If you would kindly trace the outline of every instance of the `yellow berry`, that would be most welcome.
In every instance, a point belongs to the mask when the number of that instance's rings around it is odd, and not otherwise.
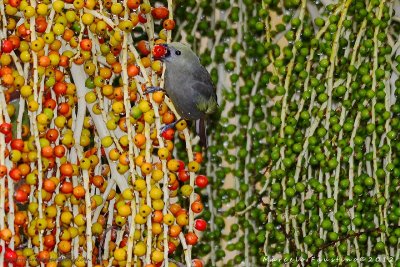
[[[150,195],[151,199],[156,200],[156,199],[160,199],[162,197],[163,193],[161,189],[157,187],[153,187],[150,191]]]
[[[165,204],[164,203],[162,199],[157,199],[152,201],[152,205],[153,209],[159,211],[163,210]]]
[[[183,185],[181,188],[181,193],[184,195],[182,196],[189,197],[193,191],[193,187],[187,184]]]
[[[96,94],[92,91],[85,94],[85,101],[90,104],[95,102],[97,99],[97,98]]]
[[[57,0],[53,2],[53,9],[57,12],[59,13],[63,11],[64,7],[64,1],[58,0]]]
[[[85,225],[86,223],[86,222],[85,218],[83,214],[79,214],[75,217],[74,218],[74,222],[78,227],[81,226]]]
[[[132,22],[128,20],[126,21],[121,21],[118,25],[119,29],[123,31],[128,32],[132,31],[132,30],[134,26]]]
[[[117,215],[115,219],[115,223],[119,226],[121,226],[125,225],[126,221],[126,218],[119,215]]]
[[[142,173],[146,175],[151,173],[153,168],[152,169],[152,164],[150,163],[143,163],[143,166],[142,164],[141,169]]]
[[[132,189],[127,188],[129,189],[125,189],[122,193],[122,196],[124,200],[133,200],[134,196],[132,191],[130,190]]]
[[[20,55],[20,58],[22,62],[27,63],[31,61],[31,54],[27,51],[22,51]]]
[[[147,218],[143,216],[140,214],[136,214],[134,219],[135,221],[135,223],[140,224],[145,224],[147,222]]]
[[[47,4],[41,3],[39,3],[36,8],[36,11],[38,14],[43,16],[47,14],[48,9]]]
[[[24,11],[24,14],[26,18],[30,18],[34,16],[35,16],[36,10],[35,12],[35,8],[31,6],[27,6]]]
[[[141,191],[146,188],[146,181],[142,179],[136,179],[133,186],[136,191]]]
[[[93,224],[91,228],[92,228],[92,232],[94,235],[98,235],[102,234],[103,230],[103,226],[99,223],[97,222]]]
[[[154,123],[155,119],[155,115],[154,110],[150,110],[144,113],[144,120],[149,124],[150,124]]]
[[[167,162],[167,166],[170,171],[174,171],[174,172],[178,170],[180,168],[180,164],[178,160],[174,159],[172,159]]]
[[[150,206],[146,205],[142,205],[139,209],[139,214],[142,216],[146,217],[151,213],[152,209],[151,210]]]
[[[164,260],[164,256],[163,252],[162,252],[158,250],[154,250],[151,255],[151,260],[156,263],[162,262]]]
[[[57,23],[53,26],[53,30],[54,34],[58,35],[62,35],[63,34],[65,30],[65,26],[59,23]]]
[[[120,205],[122,206],[118,207],[118,214],[121,216],[126,217],[131,214],[131,209],[128,205],[124,204],[125,205]]]
[[[102,138],[101,142],[103,146],[107,148],[108,147],[112,145],[113,143],[113,139],[109,136],[105,136],[107,137]]]
[[[152,179],[157,182],[163,179],[164,174],[163,171],[159,170],[160,169],[156,169],[152,171]]]
[[[168,213],[169,214],[164,215],[163,220],[163,222],[169,226],[170,226],[175,222],[175,218],[172,214]]]
[[[139,104],[139,109],[144,113],[150,110],[151,108],[151,107],[148,101],[145,100],[141,100]]]
[[[39,230],[43,230],[47,228],[47,220],[44,218],[39,218],[38,220],[37,218],[36,226]]]
[[[139,257],[140,257],[146,254],[146,245],[143,241],[139,241],[141,242],[136,243],[134,247],[134,255],[138,256]]]
[[[83,8],[85,4],[84,0],[75,0],[73,3],[73,4],[76,10],[77,9],[81,9]]]
[[[190,161],[192,162],[189,162],[188,166],[188,170],[192,172],[196,172],[198,171],[200,167],[199,163],[195,161]]]
[[[179,226],[184,226],[188,225],[189,220],[187,214],[181,214],[177,216],[176,221]]]
[[[114,252],[114,256],[115,260],[120,261],[122,261],[126,259],[127,254],[125,249],[121,248],[116,248]]]
[[[94,20],[94,16],[93,15],[89,13],[85,13],[81,18],[83,24],[88,25],[92,24]]]
[[[70,23],[72,23],[76,21],[77,16],[75,12],[76,11],[70,10],[68,10],[65,14],[66,20]]]

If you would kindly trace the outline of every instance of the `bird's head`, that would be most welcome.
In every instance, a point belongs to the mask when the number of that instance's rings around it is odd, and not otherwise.
[[[166,63],[172,62],[176,63],[183,62],[194,60],[198,60],[198,58],[194,52],[187,46],[181,43],[177,42],[171,42],[173,43],[165,44],[155,45],[153,49],[153,55],[155,59],[160,60]]]

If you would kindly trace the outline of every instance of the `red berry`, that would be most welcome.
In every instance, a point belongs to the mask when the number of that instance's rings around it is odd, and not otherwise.
[[[12,41],[8,40],[3,40],[1,49],[3,53],[8,53],[12,52],[14,48],[13,45]]]
[[[57,82],[53,87],[53,89],[57,96],[58,95],[64,95],[66,93],[67,89],[67,85],[63,82]]]
[[[153,56],[156,58],[160,58],[164,56],[166,54],[167,50],[163,45],[155,45],[153,48]]]
[[[176,249],[176,245],[174,243],[170,242],[168,242],[168,254],[170,254],[174,253]]]
[[[200,231],[205,231],[207,227],[207,222],[205,220],[201,219],[197,219],[196,221],[195,219],[195,229],[199,230]]]
[[[9,173],[10,179],[11,177],[14,181],[18,181],[21,180],[22,176],[22,175],[21,171],[17,168],[14,168],[10,170]]]
[[[10,131],[10,133],[6,135],[5,140],[6,143],[9,143],[12,139],[12,134]]]
[[[184,170],[182,170],[178,172],[178,178],[181,182],[185,182],[189,180],[190,176],[188,172]]]
[[[139,22],[142,23],[146,23],[147,21],[146,15],[141,12],[141,13],[138,14]]]
[[[180,165],[178,169],[178,172],[183,171],[185,169],[185,165],[183,161],[179,160],[178,160]]]
[[[92,47],[92,41],[89,39],[84,39],[80,42],[80,46],[82,50],[87,51],[91,51]]]
[[[5,135],[9,135],[7,134],[11,133],[12,129],[12,127],[10,123],[2,122],[4,123],[0,124],[0,132],[4,134]]]
[[[156,19],[164,19],[168,17],[169,13],[168,9],[164,7],[156,7],[158,8],[153,8],[151,12],[152,16]]]
[[[179,181],[177,180],[176,179],[173,183],[168,185],[169,190],[173,191],[179,188]]]
[[[171,128],[166,130],[162,133],[162,137],[167,140],[173,140],[175,132],[173,128],[172,130]]]
[[[194,245],[198,242],[198,238],[196,234],[192,232],[188,232],[185,236],[186,242],[188,245]]]
[[[5,258],[5,262],[10,263],[14,263],[17,259],[17,253],[9,248],[6,248],[4,258]]]
[[[24,191],[20,189],[19,189],[15,192],[14,196],[15,200],[20,203],[26,203],[28,199],[28,197],[29,195]]]
[[[13,139],[11,142],[11,148],[17,150],[21,151],[22,153],[24,146],[24,141],[21,139]]]
[[[201,188],[205,188],[208,184],[208,178],[206,176],[202,175],[198,175],[195,180],[195,184],[199,187]]]
[[[10,6],[14,7],[14,8],[19,6],[21,2],[21,0],[10,0],[7,2],[11,5]]]
[[[150,53],[149,46],[148,42],[144,40],[142,40],[138,42],[137,47],[139,51],[143,56],[147,56]]]

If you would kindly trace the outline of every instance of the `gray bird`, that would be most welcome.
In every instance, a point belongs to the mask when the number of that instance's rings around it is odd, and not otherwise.
[[[200,138],[200,142],[203,147],[206,147],[207,141],[205,122],[206,116],[216,112],[218,106],[216,92],[209,73],[201,64],[199,59],[195,53],[187,46],[178,42],[174,42],[169,44],[162,44],[166,49],[166,53],[162,56],[158,58],[166,64],[165,79],[165,90],[175,106],[176,110],[183,119],[187,120],[196,121],[196,131]],[[156,87],[151,87],[150,92],[162,89]]]

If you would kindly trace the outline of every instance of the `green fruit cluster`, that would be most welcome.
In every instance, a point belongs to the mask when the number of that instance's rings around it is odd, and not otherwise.
[[[181,38],[197,47],[203,64],[208,68],[216,85],[221,111],[209,129],[211,144],[207,153],[207,171],[212,183],[207,195],[208,211],[202,216],[210,222],[211,230],[203,236],[203,242],[195,252],[207,261],[206,266],[336,266],[359,266],[362,260],[368,266],[395,266],[399,264],[400,210],[398,193],[400,179],[399,154],[400,105],[397,96],[400,92],[398,42],[399,29],[393,1],[377,1],[341,0],[334,4],[330,1],[294,0],[277,1],[273,0],[196,1],[177,1],[176,8],[177,24],[182,26],[174,32],[177,39]]]

